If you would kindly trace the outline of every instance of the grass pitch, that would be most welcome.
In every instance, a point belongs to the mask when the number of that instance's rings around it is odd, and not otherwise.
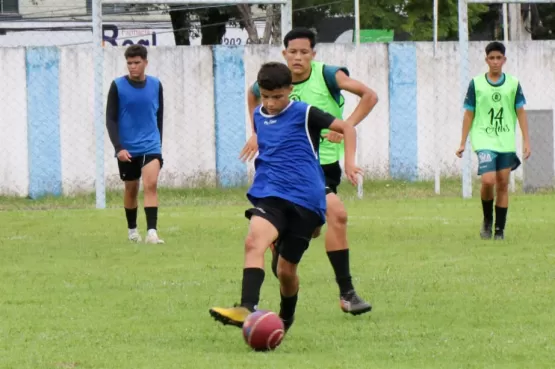
[[[109,193],[107,210],[94,210],[94,197],[38,200],[0,199],[0,221],[0,368],[29,369],[49,368],[110,369],[243,368],[301,369],[348,368],[552,368],[555,360],[555,211],[555,194],[511,195],[505,242],[480,241],[481,206],[478,199],[461,200],[458,182],[445,182],[442,196],[433,195],[431,184],[407,184],[391,182],[367,182],[364,200],[354,199],[354,190],[344,183],[341,188],[350,216],[351,271],[359,294],[373,303],[373,312],[356,318],[340,312],[336,283],[324,250],[323,237],[314,241],[300,265],[301,285],[296,322],[279,348],[273,353],[252,353],[246,345],[238,328],[221,325],[210,318],[207,310],[214,305],[230,305],[239,301],[244,236],[248,225],[243,212],[248,205],[243,190],[213,190],[162,191],[158,228],[165,245],[128,244],[120,193]],[[279,310],[279,286],[269,268],[270,255],[268,251],[266,279],[262,291],[260,308]],[[138,223],[144,236],[145,228],[144,212],[140,211]]]

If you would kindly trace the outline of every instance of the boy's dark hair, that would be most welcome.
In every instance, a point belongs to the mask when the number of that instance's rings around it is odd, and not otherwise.
[[[486,50],[486,55],[489,55],[490,52],[497,51],[499,52],[503,55],[505,55],[506,48],[505,48],[504,44],[498,41],[496,41],[489,43],[486,47],[485,52]]]
[[[286,49],[290,41],[297,39],[309,39],[311,48],[314,48],[316,44],[316,36],[314,32],[307,28],[294,28],[285,35],[283,42]]]
[[[292,75],[287,65],[279,62],[270,62],[262,65],[258,73],[257,77],[257,81],[260,88],[270,91],[288,87],[292,85]]]
[[[128,47],[125,52],[125,58],[140,57],[144,60],[148,59],[147,58],[147,53],[148,55],[147,48],[144,46],[139,44],[135,44]]]

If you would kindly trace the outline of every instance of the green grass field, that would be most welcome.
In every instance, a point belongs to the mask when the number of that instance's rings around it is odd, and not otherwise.
[[[364,201],[353,198],[354,191],[344,184],[342,189],[350,217],[351,268],[359,294],[373,302],[373,312],[355,318],[339,310],[338,292],[321,238],[313,242],[300,266],[301,282],[297,320],[277,352],[253,353],[245,345],[239,329],[214,322],[207,312],[211,306],[232,304],[239,301],[244,239],[247,223],[243,216],[247,204],[243,190],[214,190],[162,191],[159,226],[166,245],[128,244],[120,194],[110,192],[107,210],[94,210],[94,197],[38,200],[0,199],[0,276],[0,368],[22,369],[57,368],[118,369],[229,368],[323,369],[328,368],[553,368],[555,360],[555,194],[514,195],[511,200],[505,242],[481,241],[478,234],[481,219],[479,199],[461,200],[459,182],[445,183],[442,196],[434,196],[431,184],[406,184],[390,182],[366,183]],[[269,271],[269,252],[260,308],[279,309],[278,283]],[[144,233],[144,212],[139,213],[139,225]]]

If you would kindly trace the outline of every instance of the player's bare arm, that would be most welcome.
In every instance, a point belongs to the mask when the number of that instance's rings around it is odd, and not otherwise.
[[[528,129],[528,124],[527,115],[524,107],[522,107],[517,109],[517,116],[523,139],[523,153],[524,159],[528,159],[530,157],[531,153],[530,143]]]
[[[353,112],[345,121],[352,125],[353,127],[359,124],[362,120],[368,116],[378,102],[378,97],[376,92],[358,80],[351,78],[342,70],[338,70],[336,74],[336,79],[339,89],[347,91],[360,97],[360,100],[357,106]],[[331,142],[339,143],[342,139],[342,136],[332,132],[325,137]]]
[[[357,106],[353,112],[345,121],[355,126],[359,124],[362,120],[368,116],[378,102],[378,97],[376,92],[361,82],[348,76],[344,71],[340,70],[336,74],[336,79],[339,89],[347,91],[360,97],[360,100]]]
[[[329,127],[329,129],[342,135],[344,139],[345,145],[345,173],[350,182],[356,185],[358,182],[358,175],[362,174],[362,170],[355,165],[356,149],[356,131],[354,127],[348,122],[335,119]]]
[[[465,110],[462,127],[462,131],[461,140],[459,148],[456,152],[456,155],[460,158],[461,158],[465,149],[467,138],[469,134],[472,124],[474,117],[474,112],[470,110]]]
[[[260,104],[260,99],[253,93],[250,87],[247,92],[247,101],[248,105],[249,117],[248,117],[251,127],[252,134],[240,153],[240,160],[245,161],[249,161],[253,159],[258,151],[257,136],[254,129],[254,124],[253,120],[254,112],[255,108]]]

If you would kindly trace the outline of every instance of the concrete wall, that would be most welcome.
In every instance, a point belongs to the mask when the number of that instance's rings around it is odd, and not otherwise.
[[[95,143],[93,113],[94,61],[89,48],[0,48],[0,74],[3,84],[0,94],[0,144],[5,150],[4,160],[0,161],[0,193],[36,197],[45,194],[69,194],[93,190],[95,181]],[[352,45],[328,44],[317,46],[317,58],[331,64],[348,66],[351,75],[377,90],[380,102],[372,113],[359,127],[359,164],[364,167],[368,178],[432,179],[437,167],[444,176],[460,175],[462,162],[454,154],[460,139],[462,112],[461,86],[457,43],[441,43],[434,58],[431,43],[364,44],[357,50]],[[251,132],[246,109],[246,88],[251,85],[262,62],[282,59],[280,47],[267,46],[227,47],[150,47],[148,73],[162,79],[165,97],[164,166],[161,176],[161,186],[176,187],[190,186],[207,181],[229,186],[245,183],[250,166],[237,160],[239,152]],[[530,109],[554,109],[555,101],[553,64],[555,48],[553,41],[509,44],[505,71],[519,77]],[[103,81],[105,96],[113,79],[127,72],[122,48],[105,48]],[[104,151],[107,184],[111,189],[120,186],[113,150],[106,133]],[[471,43],[469,55],[469,77],[486,71],[483,51],[486,43]],[[358,98],[346,93],[346,115],[350,114],[356,106]],[[552,143],[555,137],[544,137]],[[477,160],[473,157],[474,173]],[[516,176],[523,176],[520,168]]]

